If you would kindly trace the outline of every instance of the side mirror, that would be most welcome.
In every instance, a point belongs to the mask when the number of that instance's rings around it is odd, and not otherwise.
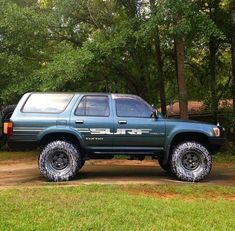
[[[158,117],[158,111],[156,110],[154,110],[151,115],[151,117],[157,119]]]

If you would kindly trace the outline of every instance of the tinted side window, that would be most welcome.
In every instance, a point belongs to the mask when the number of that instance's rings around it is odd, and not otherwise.
[[[122,117],[138,117],[143,118],[147,117],[148,118],[151,116],[152,112],[151,108],[143,101],[133,98],[117,98],[116,100],[115,98],[116,110],[117,116]]]
[[[109,100],[107,96],[84,96],[78,105],[78,106],[75,112],[75,115],[82,116],[109,116],[110,112],[109,105]]]
[[[73,94],[63,94],[55,93],[51,94],[43,93],[35,93],[30,95],[22,109],[22,112],[29,113],[60,113],[65,110],[65,109],[69,103],[73,96]]]

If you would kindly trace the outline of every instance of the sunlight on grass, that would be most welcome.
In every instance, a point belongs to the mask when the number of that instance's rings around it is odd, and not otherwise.
[[[161,186],[136,185],[134,186],[114,186],[83,185],[75,187],[57,187],[30,189],[6,189],[0,191],[0,230],[109,230],[182,230],[193,230],[197,231],[202,230],[235,230],[235,223],[234,219],[235,209],[235,203],[232,199],[235,193],[235,189],[231,187],[200,186],[196,185],[184,186],[165,185]],[[178,195],[171,198],[167,197],[164,198],[164,194]],[[137,192],[149,192],[146,194],[132,193]],[[211,197],[214,193],[216,197]]]

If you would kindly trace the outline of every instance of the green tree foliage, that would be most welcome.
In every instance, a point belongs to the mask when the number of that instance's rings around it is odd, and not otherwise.
[[[230,14],[228,1],[219,1],[215,4],[216,0],[198,0],[194,1],[184,0],[161,0],[155,1],[141,0],[107,0],[39,0],[12,0],[6,1],[0,0],[0,83],[1,87],[0,96],[0,105],[16,102],[23,93],[30,91],[88,91],[121,92],[138,94],[157,106],[160,106],[160,88],[165,87],[165,96],[167,104],[178,101],[178,94],[176,73],[176,57],[174,47],[174,39],[180,38],[184,43],[185,58],[184,65],[189,100],[204,100],[210,106],[212,101],[231,97],[231,67],[230,44],[231,31]],[[216,42],[215,61],[214,69],[216,74],[216,80],[212,82],[210,67],[210,41]],[[161,54],[161,67],[157,61],[159,50]]]

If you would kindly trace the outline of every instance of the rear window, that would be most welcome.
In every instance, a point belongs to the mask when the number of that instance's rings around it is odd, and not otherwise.
[[[32,94],[27,100],[24,106],[23,107],[22,112],[31,113],[58,113],[63,112],[69,103],[73,96],[73,94]]]

